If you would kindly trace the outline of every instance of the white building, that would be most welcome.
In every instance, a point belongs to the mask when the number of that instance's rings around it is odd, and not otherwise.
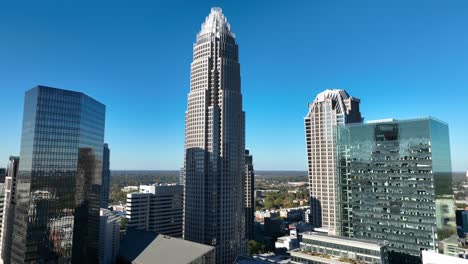
[[[4,187],[4,201],[0,205],[3,211],[1,220],[2,222],[0,238],[0,254],[2,260],[3,258],[5,264],[10,263],[12,240],[15,209],[14,204],[15,204],[16,184],[16,178],[18,170],[19,161],[19,157],[10,156],[9,161],[6,172]]]
[[[120,217],[111,211],[107,209],[101,208],[100,211],[99,252],[100,264],[112,264],[116,262],[117,254],[119,249],[120,239]]]
[[[294,249],[299,248],[299,241],[297,237],[298,236],[291,235],[289,236],[278,237],[275,243],[275,249],[278,251],[276,252],[283,251],[288,251]]]
[[[311,211],[310,222],[313,227],[320,227],[327,228],[330,234],[336,234],[338,223],[337,190],[336,156],[335,151],[336,140],[334,134],[334,127],[338,124],[361,122],[362,118],[359,109],[360,100],[350,96],[345,90],[331,89],[318,94],[313,103],[309,104],[309,110],[305,120],[306,139],[308,160],[308,172],[311,202]]]
[[[343,263],[381,264],[388,264],[388,252],[386,244],[382,243],[355,239],[345,237],[331,236],[314,232],[307,232],[302,234],[302,240],[300,243],[300,249],[294,250],[290,252],[291,256],[291,263],[297,264],[304,263],[338,264]]]
[[[182,237],[183,205],[183,185],[140,185],[140,193],[135,193],[127,194],[126,214],[127,224],[127,228],[133,228],[150,231],[175,237]]]
[[[429,251],[423,250],[422,253],[422,260],[423,264],[468,264],[468,260],[451,256],[441,254],[433,251]]]
[[[121,189],[124,193],[125,192],[138,191],[139,190],[139,186],[126,186]]]

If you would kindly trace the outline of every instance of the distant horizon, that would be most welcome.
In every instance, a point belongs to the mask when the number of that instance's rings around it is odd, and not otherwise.
[[[149,169],[151,170],[142,169],[144,170],[122,169],[111,169],[111,173],[113,171],[141,171],[143,172],[148,171],[152,172],[157,171],[166,171],[180,172],[180,170],[170,170],[172,169],[164,170],[155,169],[153,170]],[[308,173],[308,171],[306,170],[266,170],[263,169],[259,170],[255,170],[255,172],[303,172]],[[468,171],[452,171],[452,173],[465,173]]]
[[[245,146],[252,152],[255,169],[266,170],[306,171],[308,167],[305,137],[304,118],[317,94],[327,89],[345,89],[349,95],[360,99],[360,111],[365,120],[417,118],[431,116],[449,124],[452,171],[468,171],[468,142],[466,138],[468,110],[465,106],[468,95],[468,15],[468,1],[398,0],[389,2],[364,0],[354,1],[299,1],[263,3],[259,2],[207,1],[142,1],[136,3],[81,0],[73,3],[36,2],[25,5],[17,1],[3,3],[0,9],[0,31],[6,41],[0,42],[0,90],[4,99],[0,110],[3,126],[0,132],[0,167],[5,167],[10,155],[19,155],[22,125],[24,92],[39,84],[81,92],[107,105],[105,142],[109,143],[111,168],[129,170],[166,170],[183,167],[184,152],[185,114],[190,83],[190,71],[196,35],[213,5],[221,7],[235,35],[239,48],[243,108],[245,112]]]

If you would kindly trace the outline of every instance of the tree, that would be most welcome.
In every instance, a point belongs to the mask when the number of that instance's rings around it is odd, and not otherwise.
[[[121,220],[120,225],[120,230],[126,230],[126,226],[127,222],[126,217],[121,217],[120,220]]]
[[[248,251],[249,255],[260,254],[258,253],[263,253],[265,249],[265,245],[263,243],[255,241],[256,240],[250,240],[248,243]]]

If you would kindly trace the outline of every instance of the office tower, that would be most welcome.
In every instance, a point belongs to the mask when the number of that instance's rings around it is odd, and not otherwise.
[[[246,251],[247,242],[245,237],[244,156],[245,147],[244,128],[244,113],[242,109],[242,101],[240,77],[240,65],[238,61],[238,47],[235,40],[235,35],[230,31],[230,26],[220,8],[212,8],[211,12],[202,25],[193,48],[193,61],[191,65],[191,79],[185,128],[185,169],[184,238],[191,241],[214,246],[216,250],[216,263],[232,263],[237,255]]]
[[[422,118],[409,120],[383,120],[360,124],[339,125],[337,133],[337,144],[340,198],[340,233],[345,236],[378,241],[387,241],[390,250],[419,257],[421,249],[435,249],[439,242],[455,233],[455,214],[451,207],[455,207],[452,190],[451,164],[448,125],[433,118]]]
[[[105,111],[104,105],[82,93],[42,86],[38,86],[26,92],[25,96],[19,170],[17,177],[17,189],[13,241],[11,253],[11,263],[94,263],[98,262],[99,211],[101,196]]]
[[[3,212],[0,247],[1,256],[4,264],[8,264],[10,263],[13,228],[13,224],[15,217],[15,209],[16,181],[17,173],[18,171],[19,157],[10,156],[6,172],[5,181]]]
[[[309,103],[309,111],[305,119],[305,123],[308,163],[308,178],[309,176],[311,214],[309,219],[310,223],[313,227],[322,227],[328,230],[329,234],[335,234],[338,222],[337,215],[337,202],[336,183],[337,175],[335,169],[335,144],[334,127],[339,124],[362,122],[362,118],[359,108],[360,100],[350,96],[345,90],[329,89],[318,94],[313,103]]]
[[[183,186],[179,185],[140,185],[140,193],[135,193],[127,194],[126,214],[127,224],[127,228],[132,228],[155,232],[159,234],[169,235],[175,237],[182,237],[183,211]]]
[[[100,222],[99,245],[99,254],[100,264],[112,264],[116,262],[117,256],[119,250],[120,240],[120,216],[116,215],[111,211],[107,209],[101,208],[100,211]]]
[[[246,174],[245,183],[245,207],[246,217],[245,215],[246,223],[246,236],[248,240],[254,240],[254,217],[255,209],[254,186],[254,177],[253,158],[251,154],[250,156],[249,150],[245,150],[245,176]]]
[[[101,208],[108,208],[109,198],[110,174],[110,150],[107,143],[104,144],[103,153],[103,160],[102,177],[102,181],[101,202]]]

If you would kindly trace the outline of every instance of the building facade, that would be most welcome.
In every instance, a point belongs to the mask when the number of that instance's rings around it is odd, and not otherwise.
[[[253,158],[250,154],[248,149],[245,152],[245,193],[245,208],[246,230],[246,237],[249,241],[254,239],[254,228],[255,208],[254,185],[254,175]]]
[[[17,174],[18,170],[19,161],[19,157],[11,156],[10,155],[5,177],[3,210],[2,225],[1,233],[0,252],[4,264],[9,264],[11,256],[11,250],[13,230],[13,226],[15,209],[16,181]]]
[[[184,239],[191,241],[214,246],[216,250],[216,263],[232,263],[238,254],[246,252],[247,243],[245,228],[245,182],[245,148],[244,113],[242,109],[242,100],[240,76],[240,65],[238,61],[238,47],[236,43],[234,34],[230,31],[230,26],[220,8],[213,8],[203,24],[193,48],[193,61],[191,65],[191,73],[190,92],[188,96],[188,107],[185,118],[185,137],[184,180],[185,185],[184,218]]]
[[[368,241],[335,236],[330,236],[325,234],[321,234],[313,232],[302,233],[302,240],[300,243],[300,249],[291,252],[291,263],[300,264],[306,263],[309,264],[330,264],[351,263],[374,264],[388,264],[388,251],[385,243],[370,242]]]
[[[449,137],[447,124],[432,118],[423,118],[410,120],[384,120],[361,124],[350,124],[337,127],[337,143],[340,198],[340,235],[378,241],[388,241],[388,249],[401,253],[419,256],[421,249],[432,249],[437,247],[438,242],[456,233],[455,216],[453,199]]]
[[[100,222],[99,245],[99,254],[100,264],[111,264],[116,263],[120,242],[120,224],[121,220],[119,216],[115,214],[111,211],[107,209],[101,208],[100,211]]]
[[[101,208],[108,208],[109,204],[109,198],[110,178],[110,150],[107,143],[105,143],[103,149],[103,161],[102,176],[102,180],[101,201]]]
[[[334,133],[334,127],[339,124],[362,122],[362,119],[359,108],[360,100],[351,96],[344,90],[334,89],[330,89],[318,94],[313,103],[309,104],[309,110],[305,120],[305,124],[308,164],[308,174],[310,190],[310,194],[311,214],[309,219],[310,223],[313,227],[321,227],[327,229],[330,234],[335,234],[337,229],[338,222],[337,215],[337,193],[336,182],[337,182],[335,145],[336,141]]]
[[[159,234],[168,235],[174,237],[182,237],[183,223],[183,186],[179,185],[141,185],[139,193],[135,193],[127,194],[126,214],[127,224],[127,228],[132,228],[155,232]]]
[[[11,256],[11,263],[96,263],[98,259],[99,212],[102,180],[102,147],[104,143],[105,106],[92,98],[82,93],[42,86],[38,86],[26,92],[25,98],[19,169],[16,182],[17,190]]]

